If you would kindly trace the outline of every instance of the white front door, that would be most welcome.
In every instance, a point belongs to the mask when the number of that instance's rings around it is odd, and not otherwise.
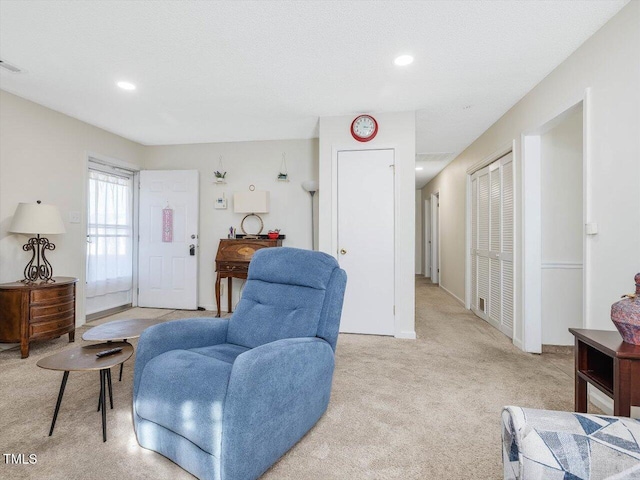
[[[394,215],[394,149],[378,150],[339,151],[337,160],[338,212],[338,259],[341,267],[346,271],[348,279],[343,308],[340,331],[348,333],[394,335]]]
[[[168,308],[196,310],[198,301],[198,233],[199,182],[198,171],[194,170],[154,171],[140,171],[139,246],[139,288],[138,305],[142,307]]]

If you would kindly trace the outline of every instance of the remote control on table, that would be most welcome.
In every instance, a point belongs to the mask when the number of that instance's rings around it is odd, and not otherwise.
[[[103,351],[96,353],[96,357],[100,358],[106,356],[112,355],[120,352],[124,348],[120,347],[115,348]]]

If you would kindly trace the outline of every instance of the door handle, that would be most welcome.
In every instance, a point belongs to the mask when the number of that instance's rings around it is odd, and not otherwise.
[[[345,255],[347,252],[344,248],[340,250],[340,254]]]
[[[190,244],[189,249],[190,256],[195,256],[195,246],[194,244]]]

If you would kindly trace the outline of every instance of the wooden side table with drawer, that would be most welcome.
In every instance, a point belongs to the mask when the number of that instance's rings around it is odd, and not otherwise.
[[[255,251],[263,248],[278,247],[282,246],[283,234],[277,239],[260,238],[256,239],[221,239],[219,245],[215,261],[216,271],[215,293],[217,308],[217,317],[221,317],[221,292],[220,285],[222,278],[228,278],[228,312],[232,313],[232,278],[245,279],[247,278],[249,263]]]
[[[0,341],[9,343],[20,342],[21,352],[21,357],[26,359],[29,355],[29,341],[54,338],[69,333],[69,342],[73,342],[75,338],[75,322],[76,278],[68,277],[54,277],[55,282],[30,284],[19,282],[0,284]]]
[[[613,416],[630,417],[631,406],[640,406],[640,346],[627,343],[623,341],[621,335],[616,331],[608,331],[570,328],[569,332],[575,336],[575,412],[587,413],[588,400],[587,391],[587,383],[591,384],[613,400]]]

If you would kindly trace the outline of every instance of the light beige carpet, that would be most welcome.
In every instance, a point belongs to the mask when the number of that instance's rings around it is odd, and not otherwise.
[[[312,431],[262,477],[266,480],[285,479],[501,479],[500,413],[503,404],[571,411],[573,404],[572,355],[562,354],[529,355],[517,350],[506,337],[470,313],[445,292],[417,276],[416,299],[417,341],[374,336],[340,335],[333,391],[329,410]],[[0,478],[23,479],[187,479],[192,477],[167,459],[137,446],[131,419],[132,360],[126,363],[123,381],[114,383],[114,410],[107,410],[108,442],[102,443],[100,414],[96,412],[99,387],[97,372],[71,372],[53,437],[47,436],[62,374],[36,367],[36,360],[69,346],[66,337],[32,344],[30,358],[21,361],[18,350],[0,351],[0,453],[37,454],[36,465],[6,465],[0,456]],[[110,318],[154,316],[166,320],[194,316],[192,312],[135,309]],[[78,329],[76,345],[80,344],[86,326]],[[209,312],[196,312],[196,316],[213,315]]]

